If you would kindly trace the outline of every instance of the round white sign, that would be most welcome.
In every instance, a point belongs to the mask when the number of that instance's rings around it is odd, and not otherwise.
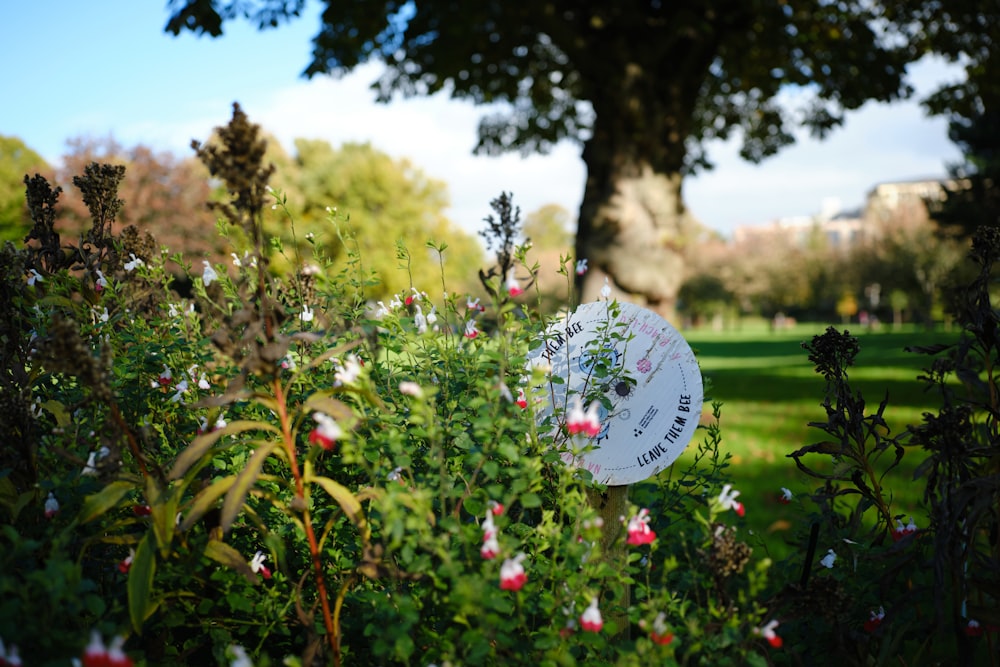
[[[548,403],[538,413],[539,424],[556,416],[557,439],[565,462],[588,469],[599,482],[613,486],[624,485],[647,479],[673,463],[685,449],[699,424],[703,399],[701,372],[690,346],[674,327],[657,314],[633,304],[602,301],[584,304],[548,328],[540,345],[528,353],[528,366],[551,365],[551,380],[546,388]],[[593,437],[566,435],[565,417],[577,399],[585,409],[596,400],[601,429]]]

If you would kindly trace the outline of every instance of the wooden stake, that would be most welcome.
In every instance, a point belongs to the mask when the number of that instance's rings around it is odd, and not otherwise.
[[[603,521],[603,527],[601,543],[601,552],[606,561],[616,567],[624,567],[627,561],[627,551],[625,539],[626,524],[622,522],[622,517],[629,518],[628,485],[608,486],[604,494],[593,489],[588,492],[589,500],[592,506],[597,509]],[[626,583],[623,597],[614,607],[606,612],[602,610],[602,614],[606,620],[613,621],[618,629],[617,636],[629,639],[630,626],[627,612],[630,605],[630,586]]]

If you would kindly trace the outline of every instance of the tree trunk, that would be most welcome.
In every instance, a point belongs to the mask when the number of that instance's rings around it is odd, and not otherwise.
[[[597,301],[607,277],[613,296],[653,310],[670,321],[675,321],[676,298],[684,277],[685,265],[681,250],[695,225],[682,200],[682,177],[679,170],[669,173],[657,173],[648,161],[632,158],[629,151],[617,149],[605,159],[594,137],[588,143],[583,156],[589,173],[580,212],[576,246],[577,258],[587,258],[589,271],[576,279],[580,302]]]

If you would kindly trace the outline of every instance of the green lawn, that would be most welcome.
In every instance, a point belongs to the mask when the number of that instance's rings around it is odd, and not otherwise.
[[[738,331],[722,332],[691,330],[683,332],[697,356],[709,385],[706,398],[706,414],[710,414],[710,400],[721,401],[722,448],[732,454],[730,472],[747,508],[747,523],[772,555],[779,558],[788,552],[786,541],[793,521],[804,515],[793,505],[781,505],[777,499],[781,487],[788,487],[801,499],[820,483],[800,472],[787,454],[804,445],[819,441],[824,433],[807,425],[811,421],[826,421],[822,406],[824,381],[814,370],[801,343],[826,330],[826,324],[802,324],[774,333],[764,324],[745,325]],[[908,424],[920,423],[922,412],[936,409],[936,395],[924,391],[925,385],[915,379],[930,361],[928,356],[905,352],[905,346],[953,341],[958,333],[909,328],[871,332],[846,327],[860,338],[861,350],[849,375],[853,389],[861,391],[872,411],[888,395],[885,418],[894,434],[905,430]],[[909,449],[901,467],[892,473],[893,512],[907,513],[918,509],[923,485],[912,481],[912,474],[921,452]]]

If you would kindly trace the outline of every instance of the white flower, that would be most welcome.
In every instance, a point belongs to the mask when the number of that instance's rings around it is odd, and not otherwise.
[[[577,260],[575,268],[577,275],[581,275],[585,274],[588,269],[588,261],[585,257],[584,259]]]
[[[229,647],[229,655],[231,656],[230,667],[253,667],[253,664],[246,653],[245,649],[239,645],[233,645]]]
[[[237,254],[234,252],[230,254],[233,259],[233,265],[236,267],[241,267],[242,265],[240,259]]]
[[[311,322],[314,318],[314,313],[312,309],[305,305],[301,314],[300,315],[300,319],[305,323]]]
[[[95,281],[95,291],[103,291],[107,286],[107,280],[102,271],[98,269],[96,272],[97,277]]]
[[[415,327],[418,333],[422,334],[426,333],[428,326],[427,319],[423,314],[421,308],[418,304],[414,304],[415,311],[414,320]]]
[[[401,393],[417,398],[421,398],[423,395],[423,390],[418,383],[410,381],[404,381],[399,383],[399,389]]]
[[[202,373],[198,381],[198,387],[203,390],[209,390],[211,387],[206,374]]]
[[[734,510],[742,517],[744,513],[743,504],[735,500],[741,493],[733,488],[731,484],[725,484],[718,497],[718,501],[723,511],[730,510]]]
[[[202,276],[203,282],[206,288],[214,281],[218,280],[218,274],[207,260],[203,260],[204,270]]]
[[[437,320],[436,307],[432,305],[432,307],[426,318],[427,319],[427,323],[431,325],[435,324]]]
[[[131,260],[125,263],[123,266],[126,272],[131,272],[140,266],[143,266],[144,264],[143,260],[137,257],[134,253],[130,253]]]
[[[826,555],[821,559],[820,564],[829,569],[832,569],[837,558],[836,552],[832,549],[829,549]]]
[[[29,276],[27,280],[27,285],[32,286],[36,284],[36,282],[44,282],[43,277],[34,269],[29,270]]]
[[[386,306],[382,300],[377,302],[378,307],[374,313],[375,319],[381,320],[387,315],[389,314],[389,310]]]
[[[604,280],[604,285],[601,289],[600,293],[601,297],[605,299],[609,299],[612,293],[608,278],[606,276]]]
[[[99,450],[90,452],[87,462],[80,475],[91,476],[95,476],[98,474],[97,463],[101,460],[109,456],[111,452],[107,446],[102,446]]]
[[[347,385],[355,383],[361,374],[361,367],[358,357],[352,354],[348,356],[346,360],[340,364],[340,368],[335,373],[334,379],[340,384]]]
[[[183,404],[183,394],[187,392],[189,387],[186,379],[179,382],[175,387],[175,394],[168,400],[171,402],[179,402]]]

